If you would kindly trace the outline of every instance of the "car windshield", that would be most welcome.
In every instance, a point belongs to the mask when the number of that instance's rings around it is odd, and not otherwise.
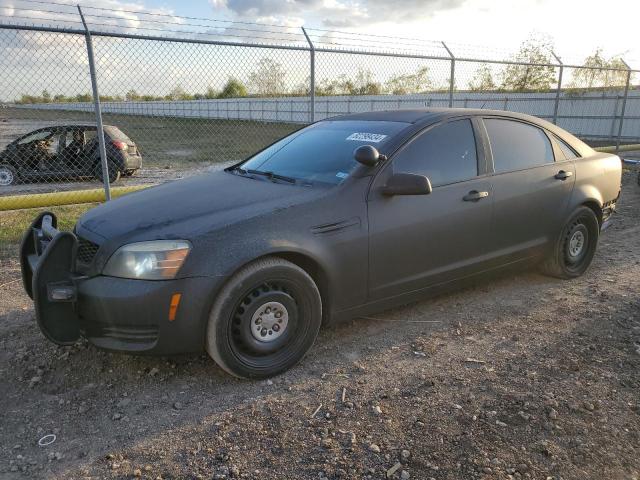
[[[410,125],[402,122],[380,121],[341,121],[323,121],[309,126],[282,139],[241,164],[240,168],[245,171],[262,172],[312,183],[338,184],[347,178],[357,164],[353,156],[354,150],[359,146],[369,144],[379,149],[395,134]]]

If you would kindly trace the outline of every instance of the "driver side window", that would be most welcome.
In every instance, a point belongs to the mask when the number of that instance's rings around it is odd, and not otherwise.
[[[39,140],[43,140],[51,136],[52,132],[51,130],[45,130],[37,132],[36,132],[29,135],[16,142],[20,145],[28,143]]]
[[[419,174],[428,177],[434,187],[468,180],[478,175],[476,144],[472,125],[469,119],[452,121],[435,127],[421,134],[400,151],[394,159],[394,171],[398,172]]]

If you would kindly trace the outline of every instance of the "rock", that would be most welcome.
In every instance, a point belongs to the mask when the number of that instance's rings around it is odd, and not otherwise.
[[[586,401],[585,401],[583,405],[585,409],[591,412],[592,412],[595,410],[595,406],[593,403]]]
[[[397,462],[397,463],[387,470],[386,475],[387,478],[391,478],[395,473],[395,472],[401,468],[402,464],[399,462]]]
[[[558,418],[558,413],[554,408],[550,408],[548,415],[550,419],[554,420]]]
[[[331,439],[329,438],[323,438],[321,442],[321,446],[326,449],[331,449],[333,445],[333,443]]]
[[[32,388],[36,385],[40,383],[42,379],[43,378],[39,376],[35,376],[31,378],[29,382],[29,387]]]
[[[524,412],[523,411],[519,411],[518,414],[519,417],[526,421],[528,421],[531,419],[531,415]]]
[[[141,477],[142,475],[142,471],[139,469],[134,469],[133,472],[133,476],[136,477]]]
[[[403,480],[408,480],[410,477],[410,475],[408,471],[404,470],[402,470],[400,477]]]
[[[529,472],[530,468],[526,463],[522,463],[518,465],[516,470],[522,474]]]
[[[269,379],[267,380],[266,381],[266,385],[271,386],[275,383],[271,380]]]
[[[376,406],[373,407],[373,411],[375,415],[381,415],[383,413],[381,407],[376,405]]]
[[[149,371],[148,375],[152,377],[154,377],[159,373],[159,369],[155,367],[154,367]]]
[[[503,427],[507,427],[507,424],[506,423],[499,420],[495,420],[497,421],[495,422],[497,426]]]
[[[483,470],[482,468],[483,473],[488,474],[489,474],[493,473],[493,470],[489,467],[483,467]]]
[[[173,407],[176,410],[180,410],[184,408],[184,406],[181,402],[177,401],[178,402],[174,402]]]
[[[402,460],[408,460],[411,454],[410,451],[405,449],[401,451],[401,456]]]
[[[376,453],[380,453],[381,451],[380,447],[378,445],[371,443],[368,447],[369,451]]]
[[[131,399],[127,398],[124,398],[118,402],[116,406],[119,408],[124,408],[128,406],[131,402]]]
[[[121,420],[122,418],[122,414],[118,413],[114,413],[112,416],[112,420],[116,421],[117,420]]]

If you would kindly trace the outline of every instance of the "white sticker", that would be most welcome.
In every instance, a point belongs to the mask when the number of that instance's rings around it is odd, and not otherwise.
[[[348,173],[342,172],[338,172],[337,174],[336,172],[336,177],[341,178],[343,179],[348,177]]]
[[[367,142],[378,143],[387,137],[387,135],[381,134],[361,132],[359,133],[354,133],[347,137],[346,140]]]

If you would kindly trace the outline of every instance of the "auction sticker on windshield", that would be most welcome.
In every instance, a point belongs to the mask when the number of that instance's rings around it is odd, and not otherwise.
[[[387,135],[381,134],[371,133],[367,133],[361,132],[363,133],[354,133],[347,137],[346,140],[357,141],[362,141],[369,142],[378,143],[387,137]]]

